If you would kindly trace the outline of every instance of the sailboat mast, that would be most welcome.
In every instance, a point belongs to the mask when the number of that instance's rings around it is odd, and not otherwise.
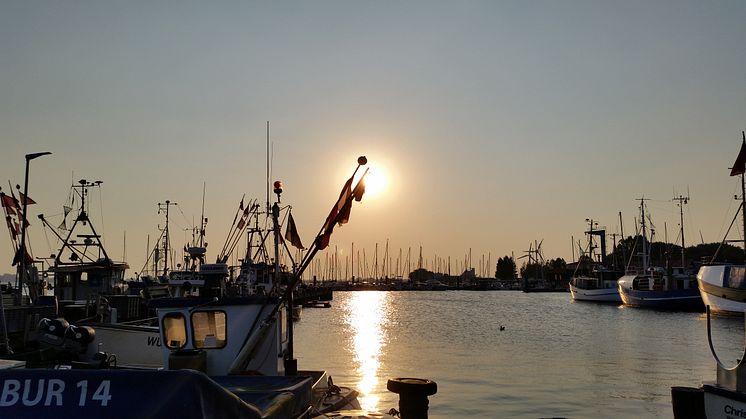
[[[741,172],[742,199],[742,203],[741,207],[743,219],[744,236],[744,257],[746,261],[746,185],[745,174]],[[746,131],[742,131],[742,135],[744,143],[746,143]]]
[[[266,134],[266,193],[266,212],[269,213],[270,211],[270,123],[271,122],[267,121]]]
[[[640,199],[641,203],[641,221],[642,243],[642,252],[643,270],[643,274],[647,272],[648,268],[647,252],[646,237],[646,228],[645,217],[644,202],[645,198],[644,197]]]

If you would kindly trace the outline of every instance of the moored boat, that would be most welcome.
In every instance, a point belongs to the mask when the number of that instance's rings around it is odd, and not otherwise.
[[[648,241],[646,229],[645,198],[641,198],[640,208],[641,213],[642,273],[632,273],[622,276],[618,281],[618,288],[622,301],[626,306],[678,311],[704,311],[704,305],[696,284],[696,277],[684,267],[683,222],[683,205],[686,199],[682,198],[679,202],[681,209],[682,267],[673,267],[669,265],[666,269],[658,267],[649,267]]]
[[[746,312],[746,264],[720,264],[716,265],[706,265],[701,267],[697,275],[698,287],[703,300],[715,314],[740,315]],[[730,176],[741,175],[741,205],[734,218],[734,222],[739,213],[743,216],[744,230],[746,234],[746,182],[744,178],[746,171],[746,133],[742,131],[742,145],[737,158],[731,170]],[[746,254],[746,235],[743,236],[744,250]],[[713,256],[713,262],[718,255]],[[724,234],[727,238],[728,232]]]
[[[589,218],[589,230],[585,232],[588,237],[588,246],[587,255],[581,255],[575,270],[575,273],[571,279],[569,286],[573,300],[612,303],[622,303],[617,286],[617,279],[624,273],[614,270],[608,269],[606,265],[606,233],[605,229],[596,227],[593,220]],[[600,261],[594,261],[596,246],[592,238],[597,235],[599,236],[600,246]],[[583,274],[577,274],[581,271],[581,265],[585,262],[591,267],[590,272]]]

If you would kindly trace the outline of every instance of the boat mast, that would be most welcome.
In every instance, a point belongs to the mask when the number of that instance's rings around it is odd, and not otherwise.
[[[643,274],[645,274],[648,270],[647,250],[646,239],[647,232],[646,227],[645,218],[644,201],[646,200],[644,197],[639,199],[641,202],[640,209],[641,207],[641,221],[642,243],[642,252]]]
[[[166,220],[164,230],[163,244],[164,250],[164,258],[163,277],[166,277],[168,273],[168,266],[169,244],[169,207],[178,204],[167,199],[164,204],[159,203],[159,212],[165,211],[165,216]],[[156,275],[157,277],[157,270]]]
[[[685,197],[681,195],[678,197],[674,198],[674,201],[678,201],[678,203],[680,210],[680,223],[681,245],[681,257],[682,269],[685,265],[685,241],[684,237],[683,216],[683,205],[688,203],[689,196]]]
[[[743,236],[744,240],[744,257],[746,261],[746,185],[745,174],[741,172],[742,199],[741,210],[742,210],[744,234]],[[746,143],[746,131],[742,131],[743,142]]]

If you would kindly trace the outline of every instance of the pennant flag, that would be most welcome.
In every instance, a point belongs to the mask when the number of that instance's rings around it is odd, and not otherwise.
[[[29,197],[25,196],[21,191],[18,191],[19,195],[19,199],[22,203],[25,197],[25,204],[28,205],[36,204],[36,202]]]
[[[242,217],[237,224],[237,229],[240,230],[244,228],[245,224],[245,221]]]
[[[349,220],[353,199],[358,200],[362,199],[365,187],[363,182],[367,171],[367,169],[353,190],[352,185],[354,174],[345,184],[338,200],[327,218],[321,235],[317,237],[317,245],[320,251],[328,246],[335,224],[341,225],[346,224]]]
[[[242,197],[239,207],[240,210],[244,210],[244,197]]]
[[[2,206],[6,208],[7,213],[10,214],[15,215],[17,209],[16,204],[12,197],[3,193],[0,193],[0,198]]]
[[[296,225],[292,216],[292,213],[290,213],[288,219],[288,223],[286,228],[285,237],[293,246],[299,249],[303,250],[304,248],[303,243],[302,245],[301,239],[297,231]]]
[[[339,212],[337,216],[337,222],[340,226],[344,224],[348,223],[351,211],[351,208],[353,200],[349,199],[347,201]],[[351,198],[355,196],[351,195]]]
[[[742,174],[746,173],[746,139],[743,140],[740,151],[734,164],[731,171],[730,176],[742,175]]]
[[[339,213],[343,208],[352,190],[351,185],[352,184],[354,175],[348,179],[343,187],[337,202],[332,208],[325,222],[324,226],[322,230],[326,230],[333,227]]]
[[[72,209],[72,207],[68,206],[63,206],[64,216],[65,217],[67,216]]]
[[[365,181],[364,177],[360,179],[360,180],[353,191],[352,192],[355,201],[360,202],[365,192]]]
[[[33,263],[33,258],[28,252],[21,248],[19,248],[15,255],[12,263],[12,267],[21,262],[21,255],[25,253],[26,265]]]
[[[16,239],[18,235],[18,231],[16,227],[17,224],[12,220],[10,216],[6,216],[6,222],[13,240],[15,240]]]

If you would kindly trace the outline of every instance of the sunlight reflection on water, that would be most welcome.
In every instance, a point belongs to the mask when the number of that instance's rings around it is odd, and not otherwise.
[[[356,388],[362,393],[359,399],[365,409],[384,412],[398,406],[398,395],[386,390],[386,379],[397,377],[429,378],[438,383],[438,393],[430,398],[429,418],[476,417],[534,418],[539,417],[671,417],[670,386],[696,386],[715,379],[714,362],[708,346],[704,315],[696,313],[673,313],[573,302],[568,294],[543,293],[450,291],[390,292],[335,292],[331,309],[305,309],[301,321],[295,324],[297,354],[301,368],[324,368],[334,377],[335,383]],[[713,323],[713,340],[719,356],[730,366],[743,354],[744,319],[716,318]]]
[[[378,373],[380,366],[380,355],[386,345],[386,339],[383,326],[388,320],[386,315],[388,303],[387,293],[379,292],[366,292],[364,293],[354,293],[348,301],[345,319],[353,333],[353,343],[354,359],[360,379],[356,386],[361,393],[360,402],[362,408],[373,410],[377,408],[380,397],[375,394],[374,389],[379,382]]]

